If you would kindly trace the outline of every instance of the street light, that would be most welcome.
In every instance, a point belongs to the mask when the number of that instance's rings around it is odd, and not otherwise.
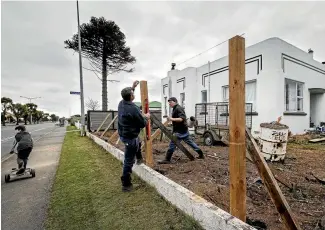
[[[81,48],[81,43],[80,28],[79,11],[79,9],[78,0],[76,1],[77,5],[77,12],[78,30],[78,41],[79,57],[80,81],[80,91],[81,109],[81,136],[85,135],[84,134],[84,124],[85,120],[84,115],[84,102],[83,85],[83,80],[82,65]]]
[[[32,103],[31,100],[40,98],[42,97],[32,97],[34,98],[30,97],[20,96],[21,98],[25,98],[29,100],[29,103]],[[30,114],[31,119],[30,117],[30,122],[32,125],[32,111]]]

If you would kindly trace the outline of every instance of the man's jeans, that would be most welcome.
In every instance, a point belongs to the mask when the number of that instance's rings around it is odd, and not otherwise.
[[[123,172],[122,176],[125,178],[128,178],[132,172],[132,168],[135,162],[135,156],[137,159],[142,158],[141,151],[141,143],[139,138],[129,139],[121,137],[120,136],[120,140],[125,144],[124,163],[123,168]]]
[[[174,134],[180,142],[182,140],[187,144],[195,150],[193,151],[199,151],[200,149],[194,142],[190,137],[190,136],[189,132],[188,132],[184,134],[174,133]],[[174,152],[176,147],[175,143],[172,140],[169,145],[169,147],[168,151],[170,152]]]

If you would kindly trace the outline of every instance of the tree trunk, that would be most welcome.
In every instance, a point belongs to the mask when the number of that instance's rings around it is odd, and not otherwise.
[[[102,70],[102,111],[107,111],[107,79],[107,60],[105,52],[103,55]]]
[[[5,108],[2,113],[3,117],[2,116],[3,120],[2,119],[3,126],[6,126],[6,114],[7,112]]]

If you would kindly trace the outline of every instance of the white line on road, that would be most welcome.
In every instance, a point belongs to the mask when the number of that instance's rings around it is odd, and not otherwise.
[[[3,142],[11,139],[15,137],[16,136],[11,136],[13,137],[8,137],[1,140],[1,142]],[[44,128],[40,129],[34,130],[29,133],[31,133],[39,131],[46,129],[49,129],[47,128]],[[49,128],[50,128],[50,127],[49,126]]]
[[[49,134],[53,132],[55,129],[51,130],[51,131],[44,134],[39,137],[38,139],[32,141],[35,143],[37,142],[44,137]],[[5,157],[7,158],[1,159],[1,163],[5,162],[6,161],[12,157],[12,156],[16,154],[9,154],[9,156]]]
[[[15,137],[13,135],[12,137],[8,137],[1,140],[1,142],[12,139],[13,138]]]

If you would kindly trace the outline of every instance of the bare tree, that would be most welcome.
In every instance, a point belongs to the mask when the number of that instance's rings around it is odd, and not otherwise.
[[[87,103],[86,101],[86,106],[88,110],[92,110],[92,111],[96,110],[100,108],[99,102],[96,100],[94,100],[90,98],[89,97]]]

